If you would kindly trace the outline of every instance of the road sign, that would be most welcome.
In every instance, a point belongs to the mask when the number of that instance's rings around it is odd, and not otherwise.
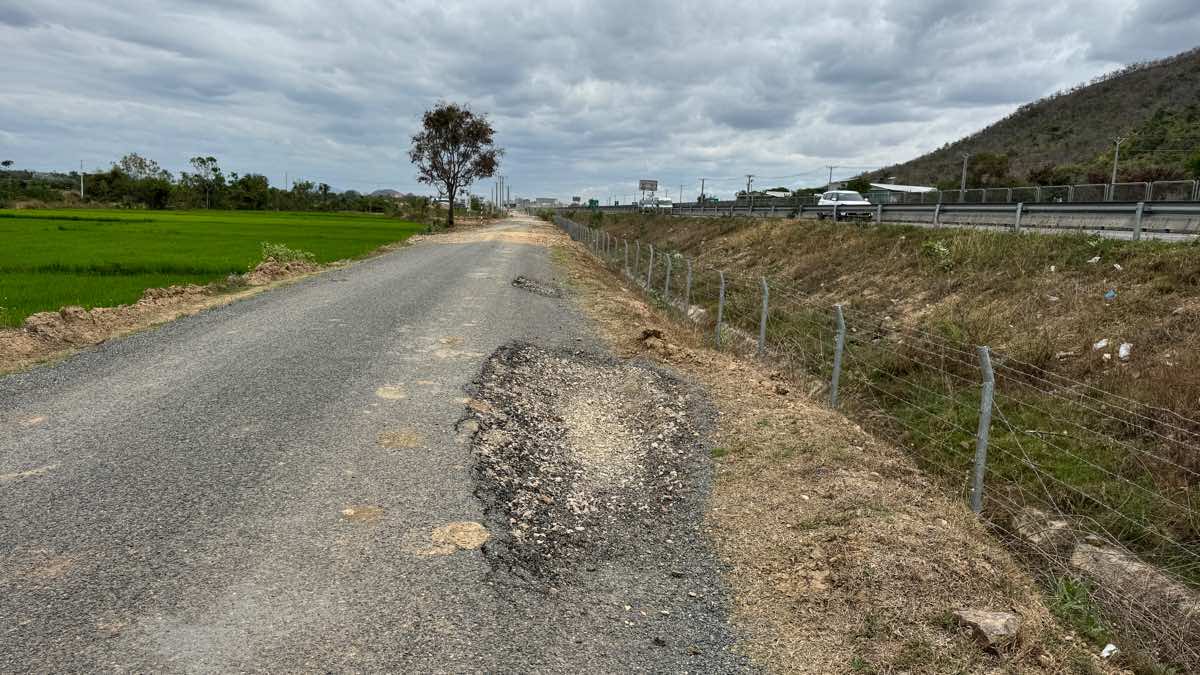
[[[653,192],[658,190],[658,180],[639,180],[639,190],[644,191],[649,191]]]

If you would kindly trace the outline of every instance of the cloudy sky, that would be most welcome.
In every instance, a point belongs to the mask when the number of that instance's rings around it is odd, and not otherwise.
[[[489,115],[507,152],[503,168],[515,195],[628,199],[640,178],[658,178],[674,196],[694,197],[704,176],[710,191],[727,196],[754,173],[758,187],[822,184],[831,163],[843,175],[908,159],[984,126],[1023,103],[1129,63],[1177,53],[1200,44],[1200,2],[1193,0],[882,0],[864,3],[684,1],[518,2],[263,0],[135,1],[0,0],[0,156],[32,169],[104,168],[125,152],[136,151],[177,172],[194,154],[216,155],[227,171],[265,173],[278,185],[286,174],[362,191],[386,187],[423,192],[405,153],[422,111],[442,100],[461,102]]]

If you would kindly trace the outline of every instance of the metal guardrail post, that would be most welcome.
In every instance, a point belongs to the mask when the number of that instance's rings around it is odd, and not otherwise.
[[[757,352],[760,357],[765,354],[765,345],[769,306],[769,287],[765,277],[761,277],[762,301]]]
[[[833,220],[835,223],[839,221],[838,213],[839,209],[839,205],[835,203],[833,207]]]
[[[1035,186],[1035,202],[1042,202],[1041,195],[1041,186]]]
[[[1134,225],[1133,238],[1136,242],[1142,238],[1143,216],[1145,205],[1145,201],[1139,201],[1137,205],[1134,218]]]
[[[1193,201],[1200,201],[1200,180],[1195,180],[1197,181],[1193,181],[1194,184],[1191,199]]]
[[[1020,232],[1024,203],[1020,202],[1016,204],[1015,212],[1014,225],[1014,232]]]
[[[672,255],[668,254],[666,257],[666,272],[664,288],[664,296],[669,304],[670,298],[670,286],[672,267]]]
[[[831,406],[835,408],[838,406],[840,375],[846,335],[846,328],[842,305],[837,303],[834,307],[837,327],[830,394]]]
[[[1074,202],[1074,185],[1067,185],[1067,202]]]
[[[719,271],[720,285],[719,289],[718,308],[716,326],[716,342],[718,349],[721,345],[721,333],[723,318],[723,312],[725,301],[725,293],[726,285],[724,271]]]
[[[935,227],[940,225],[940,215],[942,204],[940,201],[939,203],[935,205],[933,213],[932,223]]]
[[[982,510],[984,479],[986,468],[988,447],[994,392],[994,376],[990,360],[990,349],[986,346],[981,346],[977,348],[979,354],[981,370],[983,376],[979,422],[978,426],[972,491],[971,496],[971,508],[978,515]]]
[[[652,277],[654,261],[654,249],[652,243],[649,246],[649,258],[646,279],[646,286],[647,290],[652,290]]]
[[[1013,202],[1012,201],[1013,189],[1011,188],[1007,188],[1006,197],[1006,201],[1009,203]]]

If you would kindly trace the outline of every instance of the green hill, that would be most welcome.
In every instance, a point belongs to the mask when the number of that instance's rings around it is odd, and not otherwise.
[[[1012,114],[967,137],[915,159],[866,175],[872,181],[895,175],[898,183],[939,185],[948,188],[958,188],[963,152],[972,155],[968,172],[969,187],[1100,182],[1110,181],[1115,136],[1129,138],[1122,145],[1119,181],[1167,180],[1200,178],[1200,48],[1161,60],[1131,65],[1087,83],[1022,106]]]

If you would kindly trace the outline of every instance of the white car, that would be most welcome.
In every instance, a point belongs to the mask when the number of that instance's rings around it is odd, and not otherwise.
[[[874,206],[858,192],[845,190],[835,190],[821,194],[817,205],[823,207],[831,207],[836,206],[839,218],[844,215],[849,217],[871,215]],[[832,215],[818,212],[817,219],[823,219]]]
[[[670,211],[673,207],[673,201],[668,198],[646,198],[639,203],[640,210],[647,212],[653,212]]]

